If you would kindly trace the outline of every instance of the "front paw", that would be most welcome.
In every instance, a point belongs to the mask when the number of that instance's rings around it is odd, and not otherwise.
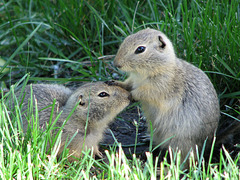
[[[103,158],[103,154],[98,150],[95,155],[96,156],[99,158]]]
[[[113,80],[108,80],[110,81],[105,81],[104,83],[110,86],[115,86],[119,84],[117,82]]]
[[[120,81],[110,80],[111,81],[107,81],[103,82],[110,86],[118,86],[130,92],[132,89],[131,84],[127,83],[126,82],[125,80],[124,82]]]

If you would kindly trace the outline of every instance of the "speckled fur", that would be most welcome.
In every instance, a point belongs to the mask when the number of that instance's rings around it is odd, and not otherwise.
[[[180,149],[184,158],[191,148],[195,150],[195,144],[201,150],[204,140],[208,138],[207,145],[210,145],[215,131],[218,125],[220,114],[218,98],[215,90],[209,79],[204,72],[187,62],[176,57],[172,43],[162,32],[151,29],[145,29],[127,37],[120,46],[114,61],[115,66],[121,70],[126,72],[130,75],[124,82],[117,82],[115,83],[130,91],[134,99],[141,102],[143,111],[147,119],[152,122],[154,132],[153,136],[153,140],[156,145],[171,137],[174,137],[160,147],[165,149],[169,146],[175,149]],[[144,52],[137,54],[134,53],[138,46],[145,46],[146,48]],[[158,40],[160,36],[163,41]],[[163,42],[166,46],[162,48]]]
[[[129,92],[117,86],[109,86],[102,82],[98,82],[94,83],[88,83],[73,91],[61,85],[33,84],[32,86],[33,92],[33,96],[37,101],[38,110],[52,104],[54,99],[56,99],[56,104],[53,119],[55,119],[58,112],[63,111],[57,123],[60,127],[64,121],[78,102],[78,104],[76,109],[64,127],[62,135],[60,150],[59,149],[58,156],[63,151],[66,140],[71,138],[77,131],[77,134],[69,145],[69,153],[76,157],[80,157],[83,147],[83,142],[84,144],[85,148],[93,148],[94,155],[96,154],[100,155],[98,148],[98,144],[102,139],[104,131],[110,122],[114,120],[115,116],[123,110],[129,103]],[[52,106],[51,107],[39,112],[39,125],[44,129],[46,124],[49,120]],[[25,89],[25,96],[22,107],[23,112],[28,109],[28,102],[31,97],[31,89],[29,85]],[[23,126],[26,132],[29,120],[24,119]],[[100,97],[98,96],[101,92],[105,92],[110,95],[106,97]],[[88,123],[85,140],[84,142],[85,127],[88,120]],[[74,157],[69,157],[70,162],[74,160]],[[20,91],[15,94],[20,97]]]

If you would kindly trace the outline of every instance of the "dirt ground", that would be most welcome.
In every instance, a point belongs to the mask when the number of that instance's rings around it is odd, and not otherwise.
[[[135,154],[140,155],[145,151],[148,149],[147,130],[147,124],[146,120],[140,111],[140,110],[139,106],[135,106],[133,107],[128,109],[124,111],[120,114],[118,116],[113,123],[111,123],[104,136],[104,139],[100,145],[102,151],[110,146],[113,146],[116,141],[121,144],[126,155],[128,156],[134,153],[134,148],[135,150]],[[136,143],[134,142],[137,141]]]

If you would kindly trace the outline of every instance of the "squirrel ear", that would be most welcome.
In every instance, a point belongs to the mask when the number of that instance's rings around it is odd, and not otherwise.
[[[83,100],[83,96],[81,95],[79,95],[79,100],[78,98],[79,104],[80,106],[84,106],[85,104],[85,102]]]
[[[160,46],[162,49],[165,48],[166,44],[163,39],[162,36],[159,35],[158,38],[160,42]]]

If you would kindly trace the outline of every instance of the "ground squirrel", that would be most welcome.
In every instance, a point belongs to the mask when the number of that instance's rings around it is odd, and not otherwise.
[[[113,81],[113,84],[118,85],[130,91],[133,99],[141,102],[142,108],[146,118],[152,122],[153,130],[153,140],[156,145],[162,142],[168,138],[173,137],[160,147],[165,149],[170,146],[175,149],[180,149],[182,153],[182,160],[186,156],[191,148],[195,150],[197,144],[200,151],[205,139],[208,138],[207,145],[211,145],[212,138],[217,127],[220,115],[219,104],[218,98],[215,90],[209,79],[203,71],[189,63],[176,57],[173,46],[171,42],[166,35],[159,31],[148,28],[131,35],[124,40],[119,49],[114,60],[114,65],[121,70],[127,72],[129,76],[124,82]]]
[[[49,122],[52,106],[46,109],[43,108],[52,104],[54,99],[56,100],[53,117],[53,121],[60,111],[63,111],[57,122],[57,126],[62,126],[62,124],[78,103],[77,107],[72,115],[65,125],[63,130],[60,149],[57,155],[60,155],[64,148],[66,140],[70,140],[73,135],[78,131],[77,134],[68,146],[70,154],[74,155],[75,157],[79,157],[83,148],[83,141],[86,148],[93,148],[93,153],[99,155],[98,144],[102,139],[104,131],[117,114],[121,112],[130,102],[129,97],[129,92],[117,86],[110,86],[102,82],[97,82],[95,83],[88,83],[73,91],[61,85],[45,84],[33,84],[32,87],[34,100],[36,98],[39,114],[39,126],[44,129],[45,125]],[[24,90],[22,109],[23,113],[28,107],[28,103],[31,96],[31,89],[29,85]],[[30,122],[24,118],[23,127],[25,132]],[[85,141],[84,143],[85,128],[87,119],[88,122]],[[21,93],[18,91],[15,96],[19,97]],[[69,161],[73,161],[74,157],[69,157]],[[21,97],[19,101],[21,103]]]

